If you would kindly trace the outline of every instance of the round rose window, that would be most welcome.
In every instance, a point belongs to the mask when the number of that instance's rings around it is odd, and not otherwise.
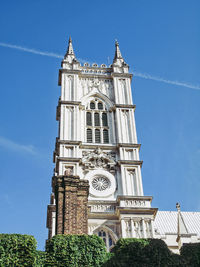
[[[93,188],[98,191],[103,191],[109,188],[111,184],[109,179],[107,177],[101,176],[97,176],[99,177],[95,177],[92,181],[92,183],[91,183]]]

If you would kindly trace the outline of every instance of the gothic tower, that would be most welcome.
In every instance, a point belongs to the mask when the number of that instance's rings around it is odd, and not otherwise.
[[[114,245],[119,237],[154,237],[153,224],[157,209],[151,207],[152,196],[144,196],[141,173],[142,162],[139,158],[140,145],[137,140],[134,112],[135,106],[132,99],[131,84],[132,76],[129,72],[129,67],[125,62],[121,54],[118,42],[115,43],[115,55],[111,66],[84,63],[82,66],[75,56],[70,37],[67,52],[62,62],[62,67],[59,71],[59,84],[61,88],[61,95],[57,108],[57,119],[59,123],[59,131],[54,154],[55,169],[52,181],[53,192],[51,198],[51,203],[48,207],[47,226],[49,230],[49,238],[58,233],[86,233],[99,235],[105,242],[108,250]],[[78,223],[82,227],[76,228]]]

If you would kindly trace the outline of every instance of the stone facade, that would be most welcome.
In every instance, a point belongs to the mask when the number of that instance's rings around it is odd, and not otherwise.
[[[164,239],[170,249],[177,252],[181,242],[200,242],[200,213],[178,213],[178,218],[176,213],[170,211],[157,213],[157,208],[151,208],[152,196],[144,196],[141,171],[142,162],[139,157],[140,143],[138,145],[135,121],[135,104],[133,104],[131,85],[132,76],[129,72],[129,68],[121,54],[118,42],[115,43],[115,55],[111,66],[84,63],[82,66],[76,58],[73,50],[71,38],[69,40],[68,48],[61,65],[59,72],[59,86],[61,86],[61,95],[58,102],[56,117],[59,123],[59,131],[55,146],[54,157],[55,168],[52,183],[52,190],[51,201],[47,213],[47,226],[50,238],[56,234],[98,234],[104,241],[109,251],[118,239],[131,237],[138,238],[159,238]],[[177,239],[178,224],[185,224],[184,232],[180,232]]]
[[[76,59],[70,38],[67,52],[62,62],[62,67],[59,71],[59,84],[61,88],[61,94],[57,109],[57,119],[59,123],[59,133],[56,143],[54,155],[55,167],[53,181],[53,193],[55,197],[54,204],[49,205],[48,218],[49,237],[61,233],[86,233],[86,214],[81,214],[80,210],[85,210],[86,202],[88,207],[88,233],[100,235],[110,250],[119,237],[154,237],[153,223],[157,210],[151,207],[152,197],[144,196],[141,172],[142,162],[139,158],[140,145],[137,141],[134,113],[136,107],[133,103],[131,91],[131,82],[132,76],[129,72],[129,68],[122,56],[117,41],[115,45],[115,56],[111,66],[84,63],[83,65]],[[77,176],[90,185],[88,199],[88,204],[86,198],[86,188],[83,198],[80,187],[76,184]],[[83,216],[84,220],[79,228],[78,218]],[[81,209],[75,204],[79,202]],[[56,209],[52,210],[54,205]]]

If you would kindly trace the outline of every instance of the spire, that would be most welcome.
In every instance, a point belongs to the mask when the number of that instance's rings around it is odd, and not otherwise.
[[[117,40],[115,42],[115,55],[114,60],[118,58],[119,59],[120,58],[121,60],[122,56],[119,48],[119,44]]]
[[[71,35],[69,38],[68,45],[68,49],[66,55],[73,55],[75,57],[73,49]]]
[[[113,60],[113,64],[116,65],[120,66],[121,67],[122,65],[126,65],[126,64],[121,54],[118,41],[116,39],[115,44],[115,55]]]
[[[77,61],[75,56],[72,44],[72,40],[70,36],[69,39],[68,44],[68,48],[67,51],[64,57],[64,61],[67,61],[68,63],[72,63],[72,61]]]

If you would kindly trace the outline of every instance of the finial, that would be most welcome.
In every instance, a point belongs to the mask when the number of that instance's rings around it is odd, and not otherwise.
[[[180,211],[180,205],[177,201],[176,205],[177,211]]]
[[[115,55],[113,60],[113,64],[120,66],[123,66],[121,65],[125,64],[125,62],[122,56],[119,48],[119,44],[116,38],[115,40]]]
[[[66,56],[67,55],[74,55],[74,53],[73,49],[71,36],[70,35],[68,43],[68,48]]]
[[[71,36],[70,35],[68,42],[68,46],[67,51],[64,58],[65,62],[73,63],[72,62],[72,61],[75,62],[76,60],[73,48]]]

